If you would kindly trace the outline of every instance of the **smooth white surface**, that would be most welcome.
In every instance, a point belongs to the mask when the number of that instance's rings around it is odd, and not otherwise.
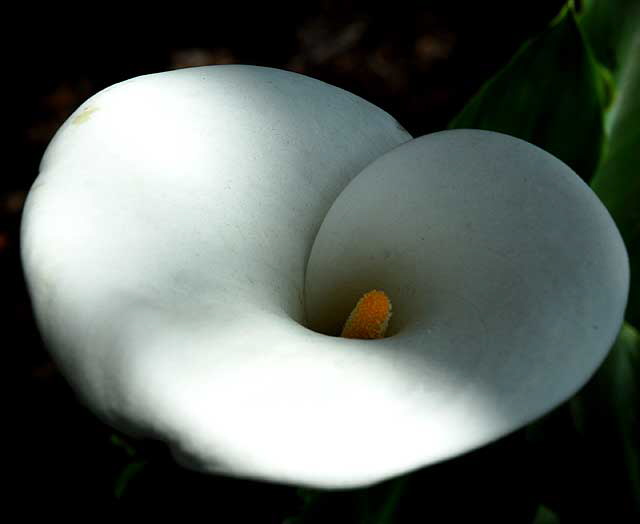
[[[412,411],[411,423],[404,430],[411,433],[424,424],[428,429],[414,450],[417,463],[431,463],[468,450],[518,428],[556,406],[583,385],[604,358],[618,333],[625,309],[629,277],[626,250],[612,219],[592,191],[564,164],[535,146],[503,134],[474,130],[454,130],[414,139],[380,158],[358,175],[337,199],[327,215],[314,244],[307,271],[306,297],[309,325],[324,333],[337,333],[352,304],[370,288],[384,289],[392,300],[394,312],[387,337],[375,349],[375,358],[384,358],[403,368],[406,379],[398,404]]]
[[[475,448],[516,428],[554,406],[580,386],[604,356],[621,321],[628,282],[627,257],[616,229],[598,201],[568,168],[537,148],[502,135],[465,131],[441,133],[407,143],[372,164],[336,199],[348,182],[369,163],[410,138],[387,113],[346,92],[300,75],[250,66],[214,66],[140,77],[107,89],[86,102],[60,130],[47,151],[24,212],[22,244],[24,265],[38,322],[47,345],[82,398],[105,419],[126,432],[166,440],[181,461],[197,469],[282,482],[329,487],[362,486]],[[317,329],[332,329],[346,317],[363,285],[387,290],[394,304],[393,337],[377,341],[348,340],[322,335],[304,327],[304,292],[310,320]],[[312,252],[305,287],[304,272],[317,230],[334,200]]]

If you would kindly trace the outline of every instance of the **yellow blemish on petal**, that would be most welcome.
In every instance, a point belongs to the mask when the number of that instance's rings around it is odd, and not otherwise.
[[[73,119],[73,124],[78,125],[82,124],[88,121],[93,113],[99,109],[96,107],[87,107],[77,116]]]
[[[347,320],[342,331],[341,336],[346,338],[369,339],[384,338],[392,312],[392,305],[387,295],[383,291],[373,290],[364,294],[357,303]]]

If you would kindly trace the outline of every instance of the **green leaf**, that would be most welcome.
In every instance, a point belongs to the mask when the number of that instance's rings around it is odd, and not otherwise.
[[[123,450],[129,457],[133,457],[137,454],[136,450],[126,439],[119,435],[114,433],[110,436],[110,440],[111,444]]]
[[[498,131],[515,136],[535,144],[553,154],[569,165],[585,180],[593,175],[599,160],[603,136],[603,123],[602,108],[605,101],[603,78],[577,24],[572,9],[565,9],[544,33],[524,45],[510,62],[495,76],[489,80],[450,124],[450,128],[474,128]]]
[[[300,489],[299,494],[303,501],[302,508],[298,516],[288,518],[284,524],[322,524],[329,522],[336,524],[397,524],[407,521],[403,518],[397,519],[398,505],[411,475],[394,478],[385,482],[366,488],[346,490],[318,490]]]
[[[601,488],[600,497],[623,514],[640,516],[640,334],[632,327],[625,323],[614,346],[603,364],[586,387],[571,400],[571,408],[578,431],[584,441],[594,474],[590,480]]]
[[[147,461],[141,460],[132,462],[125,466],[125,467],[118,476],[114,485],[114,495],[117,500],[121,499],[125,493],[128,487],[135,478],[137,478],[147,465]]]
[[[640,337],[634,328],[625,324],[604,363],[582,390],[567,403],[563,404],[548,415],[528,426],[529,453],[537,467],[533,472],[537,500],[555,513],[561,522],[613,522],[620,524],[640,522],[640,423],[638,407],[640,403]]]
[[[531,480],[531,461],[528,453],[528,444],[523,433],[518,432],[496,442],[461,456],[364,488],[336,490],[300,490],[302,500],[297,515],[286,520],[284,524],[412,524],[424,522],[473,522],[489,518],[492,523],[508,523],[531,522],[539,503],[534,497]]]
[[[591,186],[609,210],[621,233],[629,254],[631,281],[626,317],[631,324],[640,325],[640,173],[638,169],[640,162],[640,74],[640,2],[636,0],[587,0],[580,22],[595,53],[612,78],[613,102],[606,112],[606,138],[603,156]],[[596,458],[599,474],[595,479],[604,479],[611,505],[626,508],[636,522],[640,515],[640,335],[627,323],[623,328],[612,351],[589,385],[570,402],[578,428]]]
[[[560,524],[560,520],[558,519],[557,515],[550,510],[544,506],[540,506],[533,522],[533,524]]]
[[[626,318],[634,325],[640,325],[640,137],[640,27],[635,35],[629,59],[620,71],[618,77],[619,81],[614,102],[608,114],[609,131],[602,161],[590,185],[606,206],[614,219],[623,237],[629,254],[631,273],[631,286]],[[640,15],[636,22],[640,25]]]
[[[640,2],[624,0],[592,0],[587,4],[585,13],[581,21],[597,55],[605,67],[609,68],[613,83],[613,102],[606,114],[606,141],[601,163],[590,185],[611,213],[622,235],[628,251],[631,274],[630,291],[626,314],[627,320],[637,326],[640,322],[640,173],[638,169],[640,162],[640,73]],[[600,451],[598,468],[601,472],[598,478],[605,478],[610,502],[616,506],[624,508],[637,521],[640,516],[640,339],[637,330],[625,324],[614,347],[588,388],[575,397],[572,404],[578,427],[591,449]]]
[[[611,72],[613,78],[617,79],[625,64],[632,58],[631,51],[634,35],[638,30],[638,21],[640,17],[640,2],[636,0],[583,0],[584,8],[579,20],[581,25],[588,37],[589,43],[597,60]]]

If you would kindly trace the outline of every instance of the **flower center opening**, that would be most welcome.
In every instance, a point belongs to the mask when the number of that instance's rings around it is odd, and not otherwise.
[[[373,339],[384,338],[392,312],[392,304],[388,297],[383,291],[377,290],[373,290],[364,294],[359,300],[347,320],[342,331],[341,336],[346,338],[365,339]]]

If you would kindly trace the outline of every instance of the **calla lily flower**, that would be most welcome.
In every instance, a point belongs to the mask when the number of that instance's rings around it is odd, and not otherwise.
[[[414,139],[383,110],[345,91],[301,75],[267,68],[234,65],[193,68],[140,77],[112,86],[89,99],[63,125],[47,149],[24,211],[22,235],[23,263],[39,327],[50,351],[81,399],[105,421],[127,434],[166,441],[179,463],[201,471],[307,486],[334,488],[363,486],[464,453],[512,432],[557,406],[580,388],[604,359],[621,325],[628,291],[628,257],[614,222],[596,196],[565,164],[537,147],[508,135],[475,130],[446,131]],[[394,306],[386,337],[367,341],[337,336],[355,304],[366,291],[383,289]]]

